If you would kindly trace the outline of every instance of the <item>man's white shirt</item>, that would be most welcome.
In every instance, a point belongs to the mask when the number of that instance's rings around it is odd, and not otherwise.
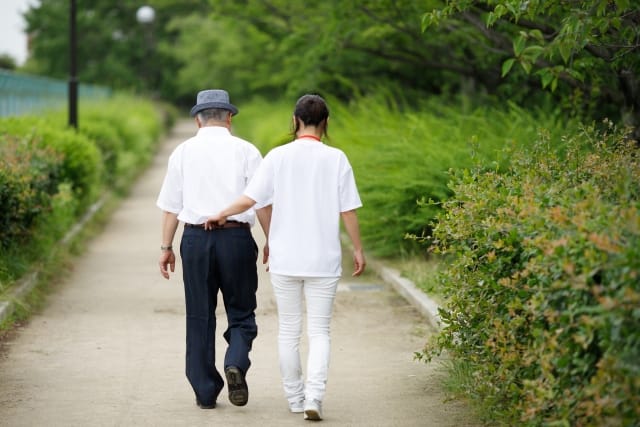
[[[165,211],[177,214],[180,221],[191,224],[203,224],[209,216],[219,213],[242,194],[260,164],[262,157],[258,149],[250,143],[232,135],[226,127],[201,127],[195,136],[181,143],[172,153],[169,158],[167,172],[157,200],[157,206]],[[255,211],[251,209],[232,217],[228,219],[255,224]]]

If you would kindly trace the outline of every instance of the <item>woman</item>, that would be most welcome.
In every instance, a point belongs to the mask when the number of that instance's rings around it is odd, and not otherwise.
[[[330,352],[330,324],[337,285],[341,274],[340,217],[354,247],[354,277],[364,272],[365,265],[356,210],[361,204],[350,162],[341,150],[323,144],[321,138],[327,134],[328,109],[325,100],[317,95],[304,95],[296,103],[293,119],[295,140],[268,153],[241,197],[218,215],[208,218],[207,227],[223,224],[228,216],[242,212],[255,205],[259,207],[272,206],[265,257],[269,259],[269,270],[279,313],[279,332],[278,343],[282,381],[291,412],[304,414],[305,419],[322,420],[322,401],[325,394]],[[299,346],[302,330],[303,294],[306,301],[309,348],[306,384],[303,380]]]

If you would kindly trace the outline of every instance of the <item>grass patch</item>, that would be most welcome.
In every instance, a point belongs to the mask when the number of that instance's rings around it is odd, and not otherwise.
[[[419,255],[409,255],[398,258],[385,258],[384,263],[399,271],[402,276],[407,278],[432,299],[440,305],[444,302],[444,296],[439,287],[438,278],[438,272],[442,270],[442,261],[436,258],[432,257],[427,258]]]

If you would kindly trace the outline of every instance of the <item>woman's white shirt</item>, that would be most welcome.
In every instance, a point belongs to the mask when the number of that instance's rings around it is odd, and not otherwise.
[[[246,189],[244,194],[257,202],[256,208],[273,204],[269,238],[269,270],[274,273],[284,275],[314,277],[337,277],[341,275],[340,213],[362,207],[351,166],[345,154],[340,150],[311,139],[302,138],[272,150],[266,155]]]

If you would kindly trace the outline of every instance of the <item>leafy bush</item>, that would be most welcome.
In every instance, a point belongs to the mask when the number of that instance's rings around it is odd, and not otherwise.
[[[31,228],[36,218],[50,210],[50,199],[55,193],[60,177],[60,171],[62,167],[62,157],[52,149],[44,146],[40,141],[26,138],[21,139],[6,135],[0,137],[0,207],[0,248],[5,250],[14,242],[23,242],[31,236]]]
[[[90,103],[84,106],[81,125],[81,131],[87,126],[105,128],[109,130],[109,138],[115,137],[117,141],[114,146],[119,150],[109,166],[108,176],[112,176],[115,180],[110,181],[112,187],[119,189],[126,188],[133,179],[151,159],[155,151],[154,147],[161,133],[168,124],[162,120],[170,119],[172,115],[165,116],[166,111],[171,111],[163,105],[159,107],[155,104],[145,100],[120,95],[114,97],[107,103]]]
[[[62,162],[58,178],[60,182],[66,181],[70,183],[78,202],[78,209],[84,209],[93,201],[96,196],[100,179],[102,165],[100,154],[94,143],[85,136],[74,131],[49,124],[43,119],[22,116],[24,117],[10,117],[0,121],[0,135],[9,135],[35,141],[43,146],[48,147],[62,156]],[[58,182],[52,182],[51,184],[55,189]]]
[[[104,177],[103,181],[108,182],[112,182],[116,175],[119,155],[122,150],[122,142],[116,130],[106,122],[98,120],[83,120],[79,126],[80,132],[92,140],[100,151],[102,160]]]
[[[441,312],[444,328],[434,341],[429,343],[422,356],[428,358],[446,349],[457,364],[472,372],[460,386],[462,391],[490,410],[490,419],[509,425],[550,425],[567,426],[636,425],[640,415],[640,220],[640,158],[637,146],[609,123],[605,132],[591,127],[565,140],[566,153],[559,156],[554,148],[558,143],[545,134],[532,150],[515,150],[512,165],[505,173],[480,168],[456,174],[452,188],[454,196],[447,201],[433,228],[433,251],[450,256],[440,280],[448,301]]]

